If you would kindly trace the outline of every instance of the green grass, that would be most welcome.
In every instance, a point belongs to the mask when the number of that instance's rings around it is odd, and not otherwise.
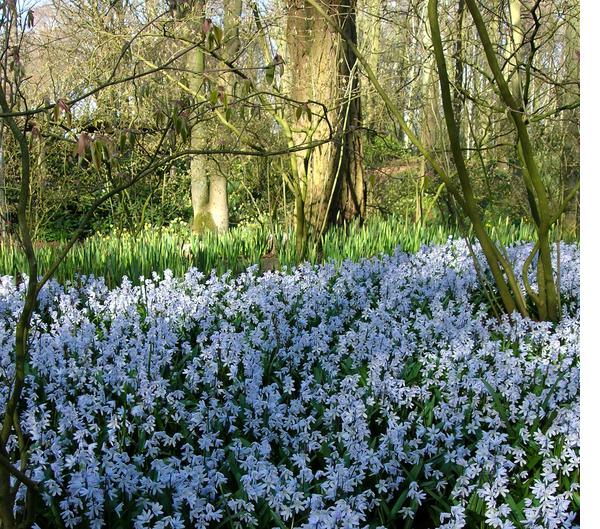
[[[238,227],[221,236],[191,237],[185,224],[178,223],[167,228],[148,228],[136,236],[95,235],[76,245],[58,269],[55,277],[60,281],[72,280],[78,275],[104,276],[108,285],[114,286],[126,275],[136,283],[140,276],[149,277],[153,271],[161,272],[168,268],[176,275],[182,275],[191,265],[208,274],[214,269],[220,274],[230,269],[235,273],[242,271],[249,265],[259,263],[266,250],[270,232],[267,226]],[[396,218],[389,219],[373,218],[363,226],[351,226],[345,230],[338,228],[329,231],[324,238],[322,257],[324,261],[349,259],[353,260],[393,252],[397,246],[408,252],[417,251],[422,244],[440,244],[446,242],[449,236],[460,237],[462,233],[443,225],[419,227],[407,220]],[[533,240],[534,231],[532,226],[524,222],[514,225],[507,219],[491,228],[493,238],[506,245]],[[25,257],[17,247],[0,243],[0,275],[14,275],[27,270]],[[274,233],[280,266],[296,265],[294,254],[295,240],[293,233],[276,228]],[[48,269],[58,250],[58,246],[41,244],[37,251],[40,273]],[[318,261],[316,247],[310,246],[307,259],[313,263]]]

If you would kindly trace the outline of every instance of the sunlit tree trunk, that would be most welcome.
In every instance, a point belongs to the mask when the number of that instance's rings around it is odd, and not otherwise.
[[[378,67],[379,59],[381,52],[381,31],[382,25],[381,14],[382,0],[362,0],[359,4],[358,22],[359,26],[359,33],[361,40],[361,50],[373,71],[378,72]],[[375,92],[369,84],[362,89],[364,105],[364,122],[367,127],[371,128],[375,128],[376,123],[376,107],[378,99]]]
[[[229,227],[229,210],[226,174],[220,171],[213,171],[210,176],[208,209],[213,228],[218,233],[225,233]],[[239,32],[242,8],[242,0],[224,0],[224,49],[223,54],[225,59],[234,63],[241,48]],[[225,87],[230,96],[234,96],[233,76],[225,74]],[[227,135],[227,131],[222,133]]]
[[[242,0],[224,0],[224,42],[225,58],[233,62],[235,61],[241,48],[240,34],[240,30],[242,7]]]
[[[5,239],[7,235],[7,224],[8,220],[7,213],[7,204],[5,190],[5,171],[4,148],[4,124],[0,122],[0,240]]]
[[[353,1],[344,0],[340,3],[328,0],[321,5],[343,30],[343,39],[314,8],[304,0],[295,0],[290,2],[287,28],[289,65],[292,69],[291,94],[295,100],[309,102],[310,112],[303,112],[301,116],[296,116],[293,131],[294,140],[298,144],[332,138],[330,142],[297,154],[295,162],[299,180],[307,187],[304,201],[305,219],[315,234],[320,234],[334,223],[342,223],[356,218],[363,219],[366,213],[366,184],[362,160],[362,147],[360,135],[361,110],[356,58],[345,42],[356,42],[355,6]]]
[[[558,88],[557,107],[566,107],[559,122],[562,145],[561,168],[560,172],[562,193],[566,193],[576,185],[580,178],[579,163],[580,150],[579,145],[580,136],[579,125],[579,95],[578,86],[573,83],[579,79],[579,19],[577,15],[571,15],[567,18],[564,39],[564,46],[565,52],[563,85]],[[578,233],[579,227],[579,200],[575,199],[566,212],[566,226]]]
[[[521,0],[508,0],[508,26],[506,40],[506,44],[507,78],[510,90],[520,109],[524,109],[523,90],[523,80],[521,71],[523,51],[523,26],[521,16]],[[516,180],[521,178],[521,172],[519,168],[518,153],[516,148],[509,149],[507,155],[507,159],[509,163],[508,169]],[[503,126],[505,130],[511,128],[511,121],[509,116],[503,121]]]
[[[192,222],[192,229],[194,233],[200,234],[208,230],[214,230],[214,226],[209,209],[209,180],[207,172],[208,158],[204,155],[193,155],[190,164],[191,197],[193,217]],[[188,86],[190,90],[195,108],[200,108],[203,100],[204,84],[204,75],[206,64],[205,52],[199,47],[188,52],[187,61]],[[204,17],[204,2],[199,2],[191,8],[189,13],[191,29],[190,39],[199,39],[200,31]],[[199,150],[206,148],[206,136],[201,123],[195,123],[192,128],[190,136],[190,149]]]
[[[432,81],[432,75],[434,64],[434,57],[429,51],[432,45],[429,28],[426,19],[426,4],[424,4],[422,15],[423,22],[422,45],[425,56],[421,69],[421,73],[419,77],[420,85],[420,90],[423,100],[420,129],[423,144],[428,151],[434,151],[436,146],[436,132],[437,126],[435,113],[438,105],[435,85]],[[431,168],[426,159],[422,156],[419,174],[415,183],[415,224],[420,224],[424,221],[425,203],[425,193],[431,174]]]
[[[459,131],[461,138],[465,135],[462,127],[463,117],[463,112],[465,104],[465,97],[464,93],[465,85],[465,69],[464,58],[465,38],[464,17],[465,5],[464,0],[458,0],[456,17],[457,25],[457,34],[454,47],[455,73],[454,78],[454,94],[453,105]]]
[[[521,61],[523,42],[523,26],[521,18],[521,0],[509,0],[509,10],[510,32],[507,44],[507,56],[509,68],[509,86],[514,99],[521,104],[523,100],[522,85]]]
[[[227,231],[229,226],[229,211],[227,185],[227,176],[220,171],[209,171],[210,165],[206,156],[196,155],[192,158],[190,170],[191,176],[191,188],[193,215],[192,230],[198,234],[208,231],[223,233]],[[221,55],[228,61],[234,61],[240,49],[239,30],[242,6],[241,0],[224,0],[224,35]],[[206,64],[206,55],[200,47],[190,52],[188,59],[189,86],[195,98],[197,108],[204,100],[202,92],[205,80]],[[209,141],[208,133],[200,124],[196,124],[191,131],[191,149],[205,149]],[[194,26],[199,34],[204,18],[204,4],[200,3],[194,6],[195,13]],[[234,85],[225,74],[225,85],[230,97]],[[219,134],[227,135],[226,131],[220,131]]]

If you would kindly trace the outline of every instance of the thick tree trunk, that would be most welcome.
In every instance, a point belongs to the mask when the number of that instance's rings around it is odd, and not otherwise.
[[[314,8],[304,0],[290,0],[287,27],[290,67],[292,71],[292,98],[299,101],[310,102],[311,115],[305,112],[293,124],[293,140],[298,144],[331,138],[332,141],[295,155],[299,179],[306,184],[306,195],[304,200],[305,218],[314,233],[319,234],[335,223],[342,223],[356,218],[363,219],[366,212],[366,184],[362,161],[362,145],[359,130],[361,119],[360,98],[355,56],[345,44],[345,39],[356,42],[356,28],[354,0],[344,0],[340,3],[327,0],[323,3],[324,10],[345,30],[343,39]]]

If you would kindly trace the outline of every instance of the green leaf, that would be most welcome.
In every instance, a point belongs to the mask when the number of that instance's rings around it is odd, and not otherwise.
[[[528,470],[530,470],[534,468],[542,459],[542,455],[538,453],[535,453],[530,456],[527,461],[527,466]]]
[[[436,492],[432,486],[423,486],[423,490],[433,498],[447,511],[451,510],[451,506],[446,500],[446,499]]]
[[[273,519],[277,525],[280,529],[287,529],[286,525],[279,515],[275,512],[269,507],[268,509]]]
[[[122,153],[126,150],[127,142],[127,135],[125,132],[121,131],[119,135],[119,149]]]
[[[184,118],[183,122],[181,135],[183,140],[186,141],[190,138],[191,134],[191,129],[187,120],[185,119]]]
[[[380,505],[384,512],[386,518],[389,519],[391,518],[391,514],[386,502],[385,501],[381,501]]]
[[[212,31],[217,46],[220,46],[222,42],[223,36],[223,31],[221,27],[217,26],[213,26]]]
[[[102,144],[98,141],[94,141],[91,147],[92,162],[96,170],[100,171],[101,167],[102,151]]]
[[[303,107],[309,121],[312,121],[312,112],[308,104],[304,103]]]
[[[230,470],[234,476],[239,487],[241,488],[241,473],[238,465],[233,453],[229,452],[227,459],[228,459],[229,467]]]
[[[275,72],[275,67],[272,63],[270,65],[266,67],[265,74],[266,82],[270,85],[272,85],[274,80]]]
[[[507,502],[515,516],[516,521],[519,522],[525,518],[523,514],[522,506],[523,500],[517,504],[513,497],[509,493],[506,497]]]
[[[502,403],[500,394],[486,381],[482,379],[482,382],[492,397],[494,404],[494,408],[499,414],[501,418],[504,423],[508,423],[508,413],[505,407]]]
[[[407,497],[409,491],[407,488],[398,498],[394,504],[390,512],[391,516],[392,519],[396,517],[399,511],[402,507]]]

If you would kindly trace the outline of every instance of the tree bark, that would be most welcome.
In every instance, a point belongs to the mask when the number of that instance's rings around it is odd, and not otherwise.
[[[229,210],[227,184],[227,177],[222,171],[214,171],[210,176],[208,204],[208,209],[212,230],[221,234],[226,232],[229,227]],[[226,60],[235,62],[241,48],[241,44],[239,32],[242,9],[242,0],[224,0],[224,32],[223,53]],[[234,87],[232,75],[225,73],[225,86],[229,96],[236,97],[233,93]],[[230,134],[226,131],[222,131],[225,136]]]
[[[193,216],[192,223],[192,232],[200,234],[208,230],[212,231],[214,228],[208,207],[209,201],[209,181],[207,171],[208,158],[203,155],[193,155],[190,163],[191,199]],[[205,62],[206,58],[204,52],[201,48],[195,48],[188,53],[187,61],[188,85],[192,95],[194,106],[199,109],[203,99],[202,95],[204,83]],[[195,123],[192,128],[190,136],[190,149],[200,150],[206,147],[206,139],[201,123]],[[204,18],[204,2],[200,2],[189,14],[194,32],[190,37],[197,38],[200,33],[200,27]]]
[[[8,218],[7,203],[5,191],[6,180],[5,177],[4,143],[4,125],[3,121],[0,125],[0,241],[6,239],[8,232]]]
[[[429,53],[432,43],[426,16],[427,4],[424,4],[422,16],[423,22],[423,34],[422,46],[425,57],[421,67],[420,84],[420,90],[423,100],[420,129],[422,141],[427,150],[433,152],[436,147],[436,131],[437,127],[436,116],[438,101],[435,84],[432,80],[432,73],[434,66],[434,56]],[[426,159],[422,156],[419,175],[415,183],[415,223],[420,224],[424,221],[425,203],[425,193],[428,182],[432,176],[432,170]]]
[[[323,8],[343,30],[343,38],[314,7],[304,0],[290,0],[287,31],[290,66],[292,73],[291,92],[292,99],[309,103],[310,113],[304,112],[293,121],[293,139],[298,144],[311,140],[333,139],[329,142],[311,150],[298,153],[295,161],[299,179],[306,184],[306,194],[304,202],[305,218],[314,233],[321,234],[334,223],[342,224],[355,218],[364,219],[366,212],[366,182],[363,168],[361,139],[359,129],[361,122],[360,97],[355,55],[346,44],[346,40],[356,44],[355,0],[344,0],[340,3],[327,0],[321,3]]]
[[[522,62],[522,50],[524,34],[523,31],[523,26],[521,18],[521,0],[509,0],[510,26],[510,34],[507,40],[508,42],[507,51],[508,65],[510,66],[509,77],[510,81],[509,86],[514,99],[522,105],[523,101],[522,80],[521,68]]]
[[[382,0],[362,0],[362,13],[358,14],[359,33],[361,40],[361,50],[373,71],[378,72],[379,59],[381,52],[381,39],[382,21],[380,17],[382,4]],[[376,108],[378,100],[375,91],[368,86],[362,90],[364,106],[364,122],[368,128],[376,128]]]
[[[564,56],[565,72],[562,86],[558,88],[557,107],[566,106],[574,106],[572,108],[565,110],[559,123],[560,129],[559,133],[563,139],[560,176],[561,180],[560,185],[565,195],[578,184],[580,176],[579,161],[580,156],[579,104],[579,85],[573,82],[579,79],[579,20],[577,16],[570,15],[567,19],[564,40],[565,58]],[[579,227],[579,196],[567,208],[565,214],[566,227],[578,235]]]

